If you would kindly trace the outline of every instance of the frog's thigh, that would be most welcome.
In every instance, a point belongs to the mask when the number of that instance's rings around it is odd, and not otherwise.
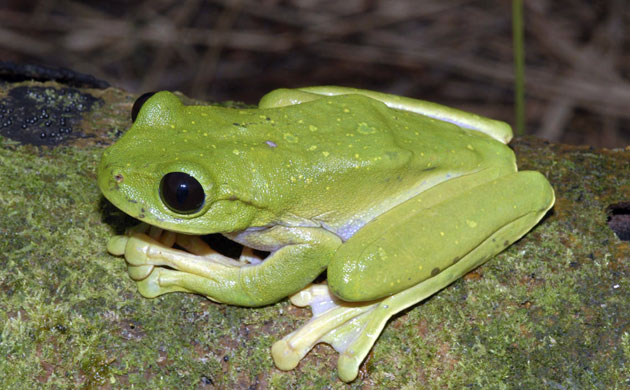
[[[529,231],[544,215],[554,202],[553,190],[546,179],[539,172],[525,171],[505,176],[470,189],[441,203],[423,209],[423,194],[418,195],[375,219],[359,231],[339,248],[328,268],[328,282],[332,291],[344,301],[363,301],[385,297],[410,288],[425,280],[438,276],[442,279],[450,275],[434,292],[442,288],[501,251]]]

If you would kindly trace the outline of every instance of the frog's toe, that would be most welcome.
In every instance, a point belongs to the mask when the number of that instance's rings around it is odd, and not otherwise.
[[[137,281],[137,288],[141,295],[148,298],[153,298],[163,294],[162,289],[159,284],[159,270],[156,269],[155,272],[151,272],[148,276],[141,280]]]
[[[177,277],[177,274],[181,274],[181,272],[166,269],[159,267],[154,267],[148,276],[143,279],[136,282],[139,293],[147,298],[154,298],[160,295],[172,292],[194,292],[179,286],[170,284],[169,280]]]
[[[141,265],[137,266],[128,264],[127,270],[129,275],[133,280],[138,281],[143,280],[149,276],[154,269],[154,265]]]
[[[341,380],[345,382],[349,382],[354,380],[358,376],[358,372],[361,361],[357,361],[356,357],[349,356],[344,353],[340,357],[338,361],[338,375]]]
[[[147,254],[150,249],[152,239],[147,236],[143,234],[134,234],[133,236],[129,237],[124,251],[125,259],[128,264],[136,266],[145,265],[149,263],[148,255]]]
[[[111,254],[117,256],[121,256],[125,254],[125,250],[129,237],[121,235],[116,235],[109,240],[107,244],[107,251]]]
[[[271,353],[275,364],[279,369],[287,371],[295,368],[298,364],[302,357],[295,349],[291,347],[290,343],[286,340],[282,339],[273,344]]]

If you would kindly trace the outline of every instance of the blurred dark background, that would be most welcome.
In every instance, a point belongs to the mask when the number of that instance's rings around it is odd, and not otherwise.
[[[511,12],[512,3],[508,0],[171,0],[134,1],[0,0],[0,60],[59,66],[88,73],[134,93],[160,89],[179,90],[194,98],[214,100],[236,100],[254,104],[265,92],[280,87],[333,84],[373,89],[442,103],[514,123],[514,93]],[[616,148],[630,145],[630,0],[525,0],[527,133],[558,142]]]

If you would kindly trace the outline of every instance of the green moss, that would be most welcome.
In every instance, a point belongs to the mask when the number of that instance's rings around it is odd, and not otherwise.
[[[0,374],[5,389],[56,388],[152,388],[156,389],[267,388],[474,388],[583,388],[622,389],[630,385],[630,323],[627,318],[630,307],[630,245],[619,241],[606,226],[605,206],[630,198],[630,151],[600,151],[547,144],[531,139],[520,139],[514,146],[522,168],[541,170],[553,183],[558,199],[554,212],[528,235],[488,263],[421,304],[398,315],[388,324],[355,382],[346,386],[336,376],[336,353],[328,346],[317,346],[294,371],[284,372],[275,369],[269,353],[271,344],[309,319],[309,310],[293,308],[287,302],[256,309],[232,307],[187,294],[171,294],[153,300],[142,298],[126,273],[124,261],[105,252],[108,237],[134,223],[103,201],[95,184],[95,170],[102,148],[95,143],[49,148],[24,147],[6,139],[0,139],[0,325]],[[103,142],[110,142],[127,121],[125,109],[104,114],[96,111],[84,123],[91,129],[101,128]],[[105,108],[130,106],[133,98],[113,89],[102,93]]]

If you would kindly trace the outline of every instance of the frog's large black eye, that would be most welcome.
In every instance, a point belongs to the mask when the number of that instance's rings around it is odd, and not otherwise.
[[[133,121],[134,123],[140,110],[145,102],[152,96],[157,92],[153,91],[152,92],[148,92],[143,94],[136,99],[132,107],[131,114],[132,123]]]
[[[167,174],[162,178],[159,189],[161,198],[163,202],[168,208],[177,213],[184,214],[191,214],[200,210],[204,203],[205,195],[202,186],[194,177],[182,172],[172,172]]]

